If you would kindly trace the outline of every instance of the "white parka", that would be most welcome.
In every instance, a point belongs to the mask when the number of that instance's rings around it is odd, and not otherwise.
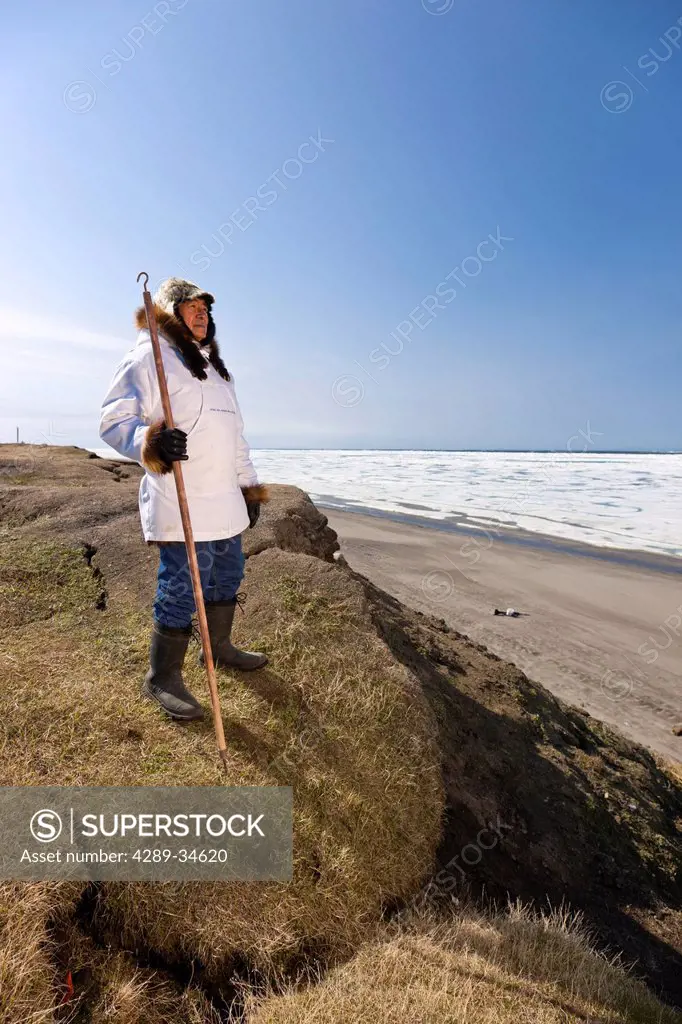
[[[186,432],[188,460],[181,462],[195,541],[209,541],[237,536],[250,524],[242,488],[257,486],[257,476],[250,458],[249,447],[243,435],[243,422],[232,379],[226,381],[208,360],[204,351],[206,380],[197,379],[183,361],[177,350],[160,331],[159,338],[175,426]],[[143,448],[150,425],[159,423],[163,417],[152,346],[148,330],[139,331],[137,345],[126,355],[117,368],[102,407],[99,433],[102,440],[119,453],[143,465]],[[157,473],[146,467],[139,489],[139,509],[145,540],[160,542],[182,541],[184,537],[173,472]]]

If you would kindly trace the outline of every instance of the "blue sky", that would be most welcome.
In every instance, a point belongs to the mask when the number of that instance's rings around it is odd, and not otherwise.
[[[215,316],[223,357],[234,375],[252,447],[564,448],[588,422],[605,449],[681,449],[682,120],[682,3],[499,0],[121,0],[115,4],[26,2],[3,11],[4,58],[0,76],[2,214],[0,325],[0,441],[12,441],[17,423],[25,439],[96,446],[99,406],[115,366],[135,337],[131,316],[140,299],[137,272],[148,269],[153,283],[172,274],[188,276],[216,294]]]

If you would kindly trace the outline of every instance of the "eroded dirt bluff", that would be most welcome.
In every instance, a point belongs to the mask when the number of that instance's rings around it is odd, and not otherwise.
[[[217,673],[226,740],[229,785],[285,785],[295,787],[293,879],[287,883],[106,883],[77,892],[60,882],[51,888],[51,921],[60,921],[66,944],[73,919],[102,948],[133,951],[139,962],[159,962],[227,993],[235,969],[266,973],[351,955],[387,907],[407,900],[429,879],[440,837],[444,798],[435,720],[417,680],[395,657],[376,631],[362,583],[331,557],[336,540],[305,495],[284,487],[281,515],[292,520],[278,531],[278,496],[264,513],[259,551],[247,558],[245,612],[237,614],[236,641],[268,653],[269,664],[257,673]],[[170,722],[138,694],[148,655],[154,551],[140,542],[131,475],[115,483],[106,467],[69,450],[49,452],[28,477],[3,486],[0,528],[0,669],[7,712],[0,721],[0,785],[225,785],[210,718],[183,727]],[[184,669],[188,685],[206,703],[206,678],[191,647]],[[0,930],[3,910],[25,897],[25,889],[0,885]],[[287,548],[267,546],[268,516]],[[315,549],[315,532],[320,536],[319,555],[290,549],[297,545]]]
[[[152,600],[155,582],[153,569],[157,563],[157,551],[143,541],[138,512],[138,490],[143,471],[138,465],[100,458],[80,448],[39,445],[0,445],[0,528],[10,529],[17,538],[35,535],[84,546],[93,562],[101,571],[106,581],[107,594],[113,596],[122,591],[148,605]],[[327,526],[327,517],[317,509],[305,492],[293,486],[270,484],[271,501],[262,505],[260,519],[256,527],[243,533],[243,547],[246,558],[271,547],[308,554],[330,561],[339,547],[335,532]]]
[[[317,953],[358,940],[342,924],[343,908],[357,898],[358,920],[428,887],[434,899],[449,903],[461,890],[505,901],[506,896],[581,910],[602,944],[620,951],[659,992],[682,1006],[682,787],[670,769],[649,751],[554,697],[519,671],[435,618],[415,612],[333,557],[337,539],[303,491],[278,486],[255,531],[246,531],[245,615],[238,617],[238,637],[267,651],[272,664],[248,684],[226,675],[220,685],[236,779],[275,779],[295,786],[329,837],[322,847],[308,836],[301,865],[302,896],[286,919],[269,918],[270,904],[263,901],[263,924],[276,921],[286,949],[297,957],[315,935]],[[0,450],[0,540],[39,547],[47,542],[79,548],[98,577],[72,617],[49,626],[50,607],[28,579],[20,605],[15,591],[0,589],[0,613],[15,624],[2,642],[15,653],[5,669],[12,712],[0,727],[12,730],[11,765],[23,765],[27,785],[46,778],[105,784],[107,770],[131,784],[187,784],[197,771],[212,779],[212,741],[164,723],[134,695],[144,669],[148,612],[157,553],[142,543],[135,501],[140,470],[91,458],[78,449],[24,449],[7,446]],[[188,943],[205,956],[232,957],[223,932],[214,934],[194,912],[186,930],[168,931],[153,900],[143,903],[132,889],[106,887],[90,918],[112,943],[125,932],[127,947],[158,952],[164,935],[175,953]],[[381,843],[365,854],[356,814],[378,813],[394,848]],[[75,737],[68,759],[36,723],[54,720],[68,721]],[[241,952],[249,959],[266,933],[245,916]],[[393,781],[393,796],[387,806],[381,773],[373,775],[374,747]],[[432,824],[439,799],[431,773],[435,763],[446,800],[440,831]],[[60,665],[37,662],[69,627]],[[87,660],[96,638],[98,689],[94,695]],[[417,859],[413,830],[406,859],[405,831],[421,820]],[[27,658],[43,685],[26,682]],[[441,838],[435,870],[429,851]],[[237,910],[226,896],[225,921]],[[352,858],[335,863],[335,849]],[[351,838],[340,845],[339,827]],[[80,719],[70,721],[77,700]],[[202,686],[198,671],[190,683]]]

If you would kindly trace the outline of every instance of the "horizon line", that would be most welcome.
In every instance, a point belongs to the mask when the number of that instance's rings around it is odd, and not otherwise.
[[[664,448],[650,449],[638,448],[591,449],[583,451],[572,451],[568,449],[544,448],[449,448],[424,447],[420,448],[402,447],[338,447],[316,446],[286,446],[278,447],[262,445],[250,445],[251,451],[328,451],[332,452],[345,451],[370,452],[411,452],[420,453],[429,452],[452,453],[509,454],[556,454],[579,455],[624,454],[682,454],[682,449],[668,449]],[[41,447],[70,447],[92,452],[108,450],[103,446],[82,446],[75,444],[52,445],[46,442],[17,441],[2,441],[0,447],[21,445]]]

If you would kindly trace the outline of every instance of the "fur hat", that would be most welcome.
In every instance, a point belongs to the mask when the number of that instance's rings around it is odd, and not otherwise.
[[[209,313],[215,300],[212,294],[201,290],[197,285],[192,282],[174,277],[170,277],[160,285],[153,298],[154,304],[162,309],[170,315],[179,316],[177,309],[180,303],[197,299],[201,299],[206,303]]]
[[[203,291],[193,282],[173,277],[162,282],[153,297],[154,310],[159,330],[177,351],[193,376],[201,380],[206,379],[205,360],[197,347],[199,343],[205,355],[223,379],[230,381],[231,377],[221,358],[215,337],[216,329],[211,312],[214,296],[210,293]],[[208,311],[208,325],[205,339],[200,343],[196,342],[179,312],[179,305],[183,302],[201,298],[206,303]],[[147,330],[147,316],[145,307],[141,306],[135,312],[135,322],[138,330]]]
[[[208,312],[208,327],[206,336],[201,345],[203,347],[211,344],[215,337],[216,330],[211,311],[214,298],[212,294],[201,290],[195,283],[175,277],[171,277],[161,283],[153,298],[153,302],[156,308],[170,317],[174,317],[183,329],[185,325],[179,313],[179,304],[196,299],[201,299],[206,303]]]

